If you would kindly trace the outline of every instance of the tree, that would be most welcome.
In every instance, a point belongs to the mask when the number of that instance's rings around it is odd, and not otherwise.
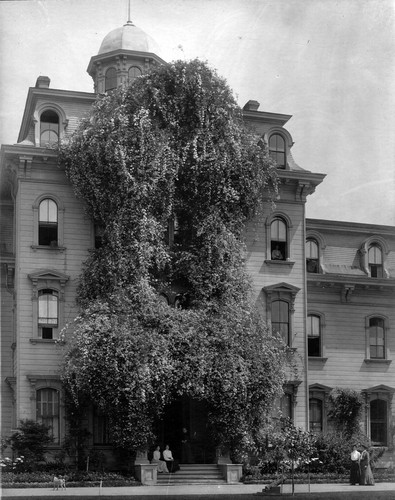
[[[254,432],[262,425],[276,396],[281,393],[287,354],[283,344],[268,332],[251,301],[251,284],[245,270],[245,251],[242,237],[246,224],[258,214],[263,200],[277,192],[276,171],[266,149],[257,136],[244,125],[241,112],[224,80],[204,63],[194,60],[160,67],[125,87],[99,98],[73,138],[60,149],[60,160],[78,196],[85,201],[87,212],[102,234],[101,247],[92,251],[82,273],[78,299],[82,309],[75,324],[73,340],[65,358],[64,381],[77,403],[82,396],[88,396],[110,418],[114,443],[139,449],[153,440],[152,421],[173,398],[185,395],[206,401],[214,434],[218,443],[234,446],[242,442],[254,442]],[[159,293],[171,289],[181,290],[184,300],[183,309],[172,308],[159,300]],[[172,240],[164,237],[170,224],[177,227]]]

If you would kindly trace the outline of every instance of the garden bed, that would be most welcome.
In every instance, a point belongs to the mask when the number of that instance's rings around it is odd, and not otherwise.
[[[95,473],[67,472],[61,475],[66,476],[67,487],[100,487],[100,483],[103,488],[110,487],[138,486],[142,484],[133,477],[114,473]],[[1,484],[2,488],[53,488],[53,477],[59,475],[59,472],[50,473],[48,472],[2,472]]]
[[[312,484],[325,484],[348,483],[349,479],[349,474],[323,473],[311,473],[310,475],[307,473],[296,473],[294,476],[294,482],[297,484],[308,484],[309,482]],[[279,476],[275,474],[264,474],[260,475],[247,475],[242,477],[242,482],[246,484],[269,484]],[[374,470],[374,478],[376,483],[383,482],[395,482],[395,470]],[[291,482],[291,474],[286,472],[286,481],[287,483]]]

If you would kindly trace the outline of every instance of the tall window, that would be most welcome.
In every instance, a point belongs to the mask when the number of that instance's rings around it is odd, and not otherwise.
[[[55,111],[51,110],[47,110],[42,113],[40,117],[40,146],[45,147],[45,146],[57,144],[59,140],[59,116]]]
[[[306,244],[306,266],[307,272],[312,273],[319,273],[319,247],[317,241],[313,239],[307,239]]]
[[[38,302],[38,324],[41,338],[46,339],[54,339],[54,330],[58,325],[58,292],[50,289],[44,289],[39,291]]]
[[[54,389],[46,388],[44,389],[37,390],[36,397],[36,417],[37,421],[49,427],[50,429],[49,433],[54,439],[54,443],[58,445],[60,433],[59,426],[60,422],[59,415],[59,392]]]
[[[368,252],[368,264],[371,277],[376,278],[383,278],[383,261],[382,250],[377,244],[373,244],[375,245],[370,246]]]
[[[279,134],[271,134],[269,141],[269,152],[274,161],[277,163],[277,167],[284,169],[286,168],[286,160],[285,141],[283,137]]]
[[[370,355],[370,359],[385,359],[385,338],[384,319],[375,317],[369,319],[369,333]]]
[[[281,397],[280,402],[280,407],[281,413],[283,418],[287,418],[291,420],[293,420],[293,414],[292,407],[293,409],[292,399],[292,395],[288,393],[286,393]]]
[[[316,315],[308,315],[307,320],[307,325],[308,347],[308,357],[321,357],[321,330],[320,317]]]
[[[380,399],[375,399],[370,402],[370,415],[371,437],[371,442],[376,445],[387,446],[387,401]]]
[[[94,408],[93,413],[93,436],[94,444],[99,444],[101,445],[106,444],[110,444],[109,423],[108,418],[104,415],[96,408]]]
[[[289,346],[289,305],[287,301],[281,300],[274,300],[271,305],[272,331],[277,332],[281,335],[285,343]]]
[[[309,413],[310,427],[310,431],[315,432],[322,432],[323,428],[323,404],[322,400],[315,398],[311,398],[309,401]]]
[[[106,71],[105,78],[105,91],[114,90],[117,86],[117,77],[116,70],[113,66]]]
[[[279,218],[275,218],[271,223],[271,260],[286,260],[287,256],[287,228],[286,224],[283,219]]]
[[[128,73],[128,80],[129,82],[133,82],[136,78],[142,75],[142,72],[140,68],[136,66],[133,66],[129,68]]]
[[[51,199],[47,198],[47,199],[42,200],[39,206],[39,230],[38,245],[44,245],[57,246],[58,240],[58,208],[56,203]]]

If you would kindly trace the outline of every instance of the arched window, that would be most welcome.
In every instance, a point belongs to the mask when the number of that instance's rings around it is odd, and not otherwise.
[[[288,252],[287,251],[287,226],[283,219],[277,216],[271,223],[270,229],[271,245],[271,260],[286,260]]]
[[[46,388],[37,390],[36,397],[36,420],[50,428],[49,434],[54,438],[54,443],[58,445],[60,436],[59,427],[60,423],[59,414],[60,407],[59,402],[59,393],[57,390],[49,388]]]
[[[39,231],[38,244],[41,245],[53,246],[57,246],[58,242],[58,209],[57,205],[53,200],[49,198],[44,198],[41,202],[39,206]]]
[[[323,401],[319,399],[315,398],[311,398],[309,401],[309,411],[310,431],[315,432],[322,432],[323,428]]]
[[[50,146],[59,143],[59,116],[55,111],[51,110],[46,110],[41,114],[40,119],[40,146],[43,147]]]
[[[369,247],[368,254],[368,265],[371,277],[376,278],[383,278],[383,258],[382,251],[379,245],[374,244]]]
[[[282,135],[275,133],[270,136],[269,141],[269,152],[271,156],[276,163],[278,168],[286,169],[286,158],[285,141]]]
[[[136,66],[131,66],[128,71],[128,80],[129,82],[133,82],[136,78],[142,75],[142,72],[140,68]]]
[[[44,339],[54,339],[54,329],[58,327],[58,292],[51,289],[43,289],[39,291],[38,298],[38,322],[40,337]]]
[[[116,70],[113,66],[106,71],[105,78],[105,91],[114,90],[117,86],[117,77]]]
[[[369,350],[371,359],[385,359],[385,336],[384,319],[377,317],[373,317],[369,319]]]
[[[290,329],[289,320],[289,305],[287,301],[281,300],[274,300],[271,305],[271,313],[272,331],[280,334],[286,344],[289,345],[289,333]]]
[[[319,273],[319,247],[317,241],[309,238],[306,242],[306,266],[307,272],[312,273]]]
[[[321,324],[320,317],[316,315],[308,315],[307,320],[307,326],[308,348],[308,357],[321,357]]]
[[[370,435],[372,443],[377,446],[387,446],[387,402],[382,399],[375,399],[370,402]]]

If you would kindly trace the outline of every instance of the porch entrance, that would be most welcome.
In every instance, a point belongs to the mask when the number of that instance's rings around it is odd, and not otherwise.
[[[215,463],[215,446],[210,436],[210,431],[207,419],[207,406],[203,401],[199,401],[188,397],[184,397],[175,401],[166,408],[162,417],[156,424],[156,432],[158,439],[158,443],[163,449],[168,443],[175,459],[181,461],[181,449],[182,429],[186,428],[189,434],[193,459],[193,463],[200,464]]]

